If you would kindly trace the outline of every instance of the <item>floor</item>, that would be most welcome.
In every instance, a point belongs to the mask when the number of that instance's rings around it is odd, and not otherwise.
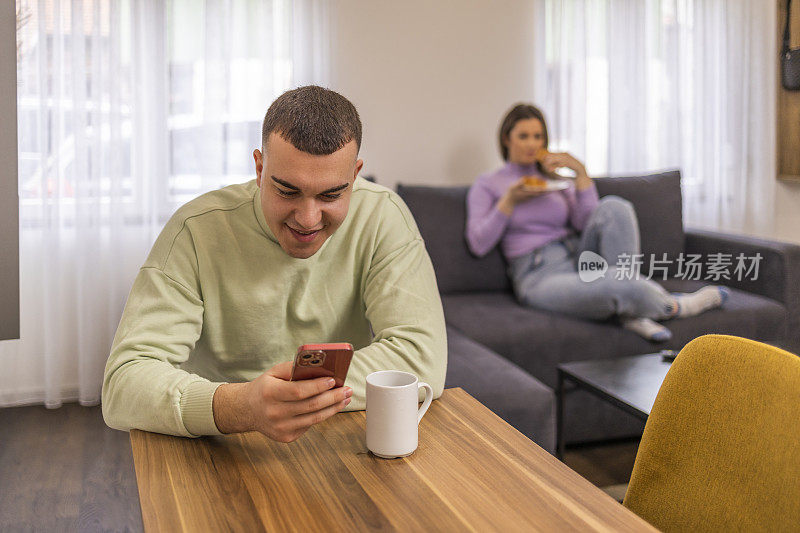
[[[65,404],[61,409],[51,410],[40,407],[24,407],[0,409],[0,532],[33,531],[142,531],[142,525],[134,467],[127,433],[110,429],[104,424],[99,407],[82,407],[76,404]],[[638,442],[629,441],[566,448],[565,463],[599,487],[605,487],[610,494],[623,493],[632,468]]]
[[[77,404],[65,404],[61,409],[50,410],[40,407],[24,407],[0,409],[0,515],[0,531],[89,531],[142,531],[142,525],[132,457],[127,433],[109,429],[104,423],[99,407],[82,407]]]
[[[597,444],[567,447],[565,454],[564,461],[567,465],[620,502],[623,500],[638,448],[639,439]]]

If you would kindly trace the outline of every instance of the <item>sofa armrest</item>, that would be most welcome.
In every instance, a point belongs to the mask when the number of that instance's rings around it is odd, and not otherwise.
[[[730,280],[721,280],[722,284],[744,291],[764,296],[782,302],[787,310],[787,339],[800,335],[800,246],[790,243],[739,235],[702,230],[688,229],[686,233],[685,250],[686,254],[702,254],[705,261],[709,254],[723,253],[732,255],[734,262],[737,255],[742,253],[747,257],[755,257],[757,253],[762,257],[757,278],[751,279],[752,275],[745,276],[740,280],[732,274]]]

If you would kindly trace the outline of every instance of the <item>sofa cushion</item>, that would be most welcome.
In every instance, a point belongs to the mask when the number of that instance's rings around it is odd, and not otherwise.
[[[466,195],[469,187],[436,187],[397,185],[397,191],[412,212],[424,240],[436,273],[439,290],[442,294],[471,291],[511,291],[511,285],[505,271],[506,266],[498,247],[482,258],[477,258],[468,249],[465,238],[466,210]]]
[[[562,362],[619,357],[652,352],[664,348],[680,349],[692,339],[707,333],[729,334],[757,340],[780,339],[786,309],[774,300],[737,290],[731,288],[730,296],[723,309],[712,310],[695,317],[669,320],[663,323],[673,332],[673,340],[662,344],[653,344],[611,322],[594,322],[522,307],[509,294],[497,293],[447,295],[442,298],[446,320],[453,327],[468,334],[471,338],[510,360],[550,387],[556,387],[556,366]],[[665,283],[669,290],[691,291],[700,286],[700,282],[672,280]]]
[[[551,453],[555,450],[555,399],[553,391],[514,364],[483,346],[471,340],[453,328],[449,326],[447,330],[448,346],[448,366],[445,387],[461,387],[487,407],[519,431]]]
[[[643,272],[648,273],[650,257],[661,260],[663,254],[667,252],[667,259],[671,261],[669,272],[675,275],[678,267],[676,260],[680,253],[684,252],[684,233],[682,215],[681,177],[679,171],[675,170],[661,173],[642,176],[618,177],[603,177],[594,180],[600,196],[617,195],[631,202],[635,209],[639,225],[641,241],[641,251],[644,256]]]
[[[786,307],[781,303],[766,297],[735,289],[729,288],[730,295],[723,308],[709,311],[695,317],[671,320],[664,323],[673,333],[672,347],[679,349],[698,336],[710,333],[729,334],[760,341],[772,341],[784,338],[784,325],[787,315]],[[672,279],[660,282],[669,292],[692,292],[710,283],[706,281]]]

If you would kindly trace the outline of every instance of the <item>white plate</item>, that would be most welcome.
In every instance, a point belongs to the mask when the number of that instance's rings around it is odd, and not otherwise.
[[[535,187],[530,187],[526,186],[526,188],[539,191],[546,192],[565,190],[569,187],[569,183],[567,180],[553,179],[548,179],[546,183],[545,187],[541,188]]]

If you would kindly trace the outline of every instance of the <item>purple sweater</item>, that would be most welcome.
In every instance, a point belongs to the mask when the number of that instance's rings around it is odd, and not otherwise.
[[[467,218],[466,239],[471,251],[478,256],[483,256],[493,249],[499,241],[504,256],[510,259],[524,255],[548,243],[562,238],[570,233],[570,227],[581,232],[598,202],[598,194],[595,186],[577,192],[572,182],[568,189],[544,194],[517,205],[510,217],[495,208],[498,201],[512,183],[526,175],[542,176],[535,165],[523,166],[513,163],[508,163],[496,171],[481,175],[469,190],[467,201]]]

